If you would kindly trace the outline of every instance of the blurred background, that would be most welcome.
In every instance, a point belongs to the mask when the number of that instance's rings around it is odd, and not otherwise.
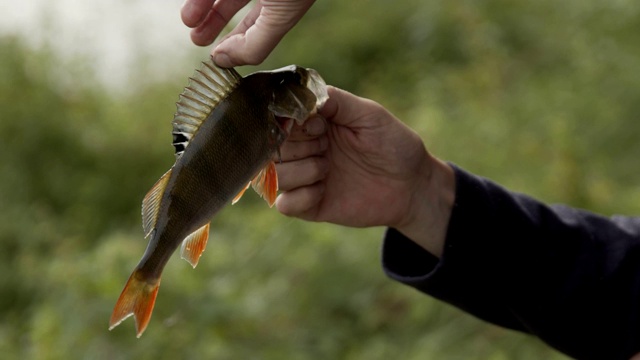
[[[180,0],[50,1],[2,2],[0,16],[0,323],[0,353],[6,359],[148,359],[173,358],[270,359],[566,359],[536,339],[487,324],[385,278],[378,261],[383,229],[352,229],[285,218],[251,193],[214,219],[208,248],[195,271],[176,255],[167,266],[151,323],[142,338],[136,340],[132,318],[109,333],[107,321],[122,287],[147,246],[141,230],[140,203],[150,186],[172,165],[171,122],[177,98],[193,71],[211,50],[193,46],[179,16]],[[382,103],[418,132],[434,154],[511,188],[551,203],[561,202],[604,214],[640,214],[640,44],[640,3],[633,0],[525,0],[445,1],[320,0],[261,67],[239,68],[242,74],[294,63],[319,70],[327,82]]]

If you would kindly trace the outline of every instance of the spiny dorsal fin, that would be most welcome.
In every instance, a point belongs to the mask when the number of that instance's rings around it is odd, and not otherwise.
[[[182,154],[197,131],[200,126],[219,102],[228,96],[235,88],[239,83],[242,77],[232,68],[221,68],[215,65],[211,59],[203,62],[201,68],[195,72],[193,76],[189,78],[189,83],[180,96],[177,106],[177,110],[173,120],[173,145],[175,148],[175,154],[177,158]]]
[[[251,182],[253,189],[262,197],[263,197],[271,208],[274,204],[277,196],[278,186],[278,182],[277,175],[274,162],[270,161],[266,167],[261,170]]]
[[[157,220],[160,207],[160,203],[165,190],[172,171],[172,169],[170,169],[158,180],[145,196],[142,203],[142,216],[143,230],[146,238],[152,232],[156,225]]]
[[[194,269],[197,266],[199,259],[204,251],[205,250],[209,235],[209,228],[210,224],[206,224],[191,234],[182,242],[181,251],[181,257],[191,264]]]

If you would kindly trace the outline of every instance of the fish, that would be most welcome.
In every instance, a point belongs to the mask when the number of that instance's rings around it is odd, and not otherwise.
[[[179,97],[172,124],[173,145],[175,149],[175,163],[151,188],[142,201],[142,222],[144,234],[149,241],[143,256],[131,274],[115,305],[109,324],[109,331],[131,316],[135,318],[137,338],[141,336],[149,324],[160,284],[162,272],[169,259],[180,245],[180,255],[195,268],[207,244],[211,219],[227,204],[237,202],[250,186],[273,207],[277,195],[278,183],[274,160],[279,158],[279,147],[286,139],[294,123],[301,125],[321,108],[328,98],[325,82],[316,70],[293,65],[270,71],[258,71],[243,77],[234,68],[220,68],[209,58],[196,71]]]

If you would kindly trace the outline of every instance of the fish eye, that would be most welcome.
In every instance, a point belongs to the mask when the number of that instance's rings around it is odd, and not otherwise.
[[[269,132],[269,136],[274,139],[277,138],[280,132],[280,131],[277,125],[274,124],[270,127]]]
[[[268,132],[268,142],[273,145],[278,144],[281,136],[280,137],[280,132],[277,126],[278,125],[272,124],[269,129]]]

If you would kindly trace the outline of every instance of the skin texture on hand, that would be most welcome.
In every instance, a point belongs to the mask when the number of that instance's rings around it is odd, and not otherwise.
[[[255,65],[261,63],[271,52],[288,31],[293,27],[312,5],[315,0],[258,0],[253,7],[231,32],[225,36],[213,50],[212,55],[216,64],[222,67],[230,67],[250,64]],[[197,45],[206,46],[212,43],[236,13],[248,4],[250,0],[186,0],[181,10],[181,17],[184,24],[193,29],[191,33],[191,39]]]
[[[394,227],[438,257],[442,252],[446,230],[453,202],[455,182],[452,168],[428,154],[419,136],[376,102],[356,96],[340,89],[329,87],[329,99],[320,112],[320,116],[307,121],[304,128],[295,127],[291,135],[281,148],[282,163],[277,165],[280,188],[283,192],[276,201],[276,206],[283,214],[313,221],[322,221],[354,227],[385,226]]]

